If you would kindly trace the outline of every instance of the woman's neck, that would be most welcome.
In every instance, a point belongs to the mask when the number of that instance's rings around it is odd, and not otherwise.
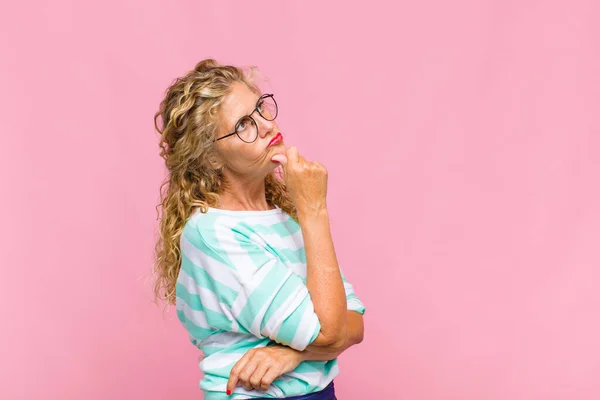
[[[238,211],[264,211],[274,209],[274,207],[269,204],[266,199],[265,185],[264,178],[263,180],[252,182],[239,182],[232,183],[228,182],[224,191],[219,194],[219,204],[216,208]]]

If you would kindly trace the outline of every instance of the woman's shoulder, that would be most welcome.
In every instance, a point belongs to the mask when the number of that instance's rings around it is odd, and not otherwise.
[[[207,212],[203,212],[199,209],[196,209],[188,219],[185,224],[182,234],[195,246],[205,244],[214,247],[219,241],[219,237],[232,229],[232,225],[231,221],[224,220],[221,216],[216,213],[210,211],[210,208]]]
[[[286,214],[279,208],[265,211],[238,211],[213,208],[210,207],[203,212],[199,208],[195,210],[187,221],[184,228],[184,233],[196,236],[198,240],[202,240],[209,244],[220,244],[230,238],[234,238],[238,240],[250,239],[253,234],[263,226],[272,224],[279,220],[284,219]]]
[[[271,218],[264,218],[266,213],[261,215],[262,218],[257,218],[256,214],[249,214],[241,212],[233,215],[223,210],[213,211],[209,210],[204,213],[200,211],[193,213],[186,223],[181,236],[181,249],[184,254],[202,252],[204,263],[209,263],[215,260],[235,268],[238,260],[252,260],[260,264],[265,262],[272,257],[270,253],[270,246],[275,236],[279,237],[276,227],[277,221],[287,220],[287,218],[274,218],[278,213],[271,213]]]
[[[222,248],[230,244],[253,243],[262,244],[260,238],[265,235],[274,234],[283,232],[287,235],[299,230],[297,223],[279,207],[270,210],[260,211],[239,211],[218,209],[209,207],[204,213],[198,208],[188,220],[183,232],[215,248]]]

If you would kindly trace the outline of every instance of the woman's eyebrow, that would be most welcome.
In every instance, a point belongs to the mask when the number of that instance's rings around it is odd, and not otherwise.
[[[260,99],[257,99],[251,109],[251,110],[244,114],[240,116],[235,120],[233,129],[235,130],[235,126],[239,120],[248,115],[255,109],[259,100]]]
[[[235,119],[233,123],[233,127],[228,131],[232,132],[235,131],[235,128],[237,124],[241,119],[249,114],[249,112],[242,115],[236,119]]]

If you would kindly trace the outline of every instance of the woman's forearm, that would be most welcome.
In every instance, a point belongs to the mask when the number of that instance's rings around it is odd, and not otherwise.
[[[338,357],[342,353],[352,346],[362,342],[364,335],[364,326],[362,314],[352,311],[347,311],[348,328],[346,338],[341,346],[337,345],[323,346],[316,346],[312,344],[308,346],[304,351],[299,352],[299,356],[302,361],[312,360],[321,361],[328,361]]]
[[[354,344],[347,339],[341,347],[336,347],[336,349],[331,351],[322,351],[327,347],[323,346],[316,351],[312,350],[314,347],[310,349],[308,348],[298,353],[301,361],[327,361],[332,360],[336,358],[346,350]]]
[[[346,338],[342,343],[334,344],[327,346],[317,346],[313,344],[308,345],[305,350],[313,353],[328,354],[335,354],[334,358],[349,347],[362,342],[364,337],[364,326],[363,317],[360,313],[349,310],[347,312],[347,321],[348,321]]]
[[[345,291],[331,236],[328,211],[324,209],[317,212],[298,212],[299,221],[303,236],[306,254],[307,272],[306,285],[309,291],[314,308],[321,324],[321,330],[313,345],[318,346],[326,346],[334,344],[342,345],[345,340],[347,327],[347,305]]]

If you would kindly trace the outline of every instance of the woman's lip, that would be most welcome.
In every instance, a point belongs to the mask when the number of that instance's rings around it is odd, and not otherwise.
[[[279,132],[278,132],[273,139],[269,142],[268,147],[270,147],[272,145],[279,143],[282,139],[282,134]]]

